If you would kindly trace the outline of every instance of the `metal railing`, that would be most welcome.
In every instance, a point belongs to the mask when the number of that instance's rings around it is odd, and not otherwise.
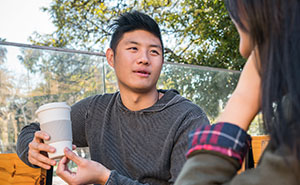
[[[92,52],[32,45],[0,41],[0,141],[1,149],[0,153],[4,153],[13,150],[14,146],[10,147],[16,143],[18,133],[22,127],[31,122],[35,121],[34,111],[42,104],[55,101],[65,101],[70,105],[81,99],[95,94],[110,93],[118,90],[117,81],[113,69],[106,63],[106,59],[104,53],[96,53]],[[178,90],[181,95],[189,99],[200,106],[205,111],[212,122],[217,117],[224,106],[235,87],[239,77],[240,72],[236,71],[199,66],[182,64],[178,64],[165,62],[157,86],[162,89],[168,89],[172,88]]]

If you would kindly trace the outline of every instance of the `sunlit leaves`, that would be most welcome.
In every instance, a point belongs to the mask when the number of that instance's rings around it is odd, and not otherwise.
[[[245,61],[239,54],[238,49],[239,40],[238,35],[231,21],[225,8],[223,0],[138,0],[106,0],[102,1],[96,0],[53,0],[50,7],[43,9],[51,15],[53,24],[58,28],[53,34],[47,35],[42,35],[35,33],[30,39],[35,44],[98,51],[103,51],[108,45],[108,41],[111,33],[107,29],[108,25],[118,16],[123,13],[133,10],[138,10],[146,13],[155,19],[161,27],[166,48],[166,60],[172,62],[176,62],[240,70]]]

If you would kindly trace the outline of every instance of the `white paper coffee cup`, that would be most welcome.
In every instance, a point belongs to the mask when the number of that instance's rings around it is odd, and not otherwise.
[[[50,135],[50,140],[44,142],[56,148],[56,152],[54,153],[48,153],[49,158],[54,159],[58,159],[64,156],[64,152],[63,151],[65,147],[68,147],[71,151],[72,149],[72,131],[70,115],[71,108],[65,103],[67,102],[53,102],[55,103],[50,103],[40,106],[36,112],[35,113],[37,117],[40,124],[41,130],[44,131]]]

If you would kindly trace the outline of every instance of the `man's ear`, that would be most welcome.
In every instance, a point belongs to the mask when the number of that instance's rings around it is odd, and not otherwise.
[[[108,48],[106,52],[106,57],[109,65],[114,68],[114,53],[112,49],[110,48]]]

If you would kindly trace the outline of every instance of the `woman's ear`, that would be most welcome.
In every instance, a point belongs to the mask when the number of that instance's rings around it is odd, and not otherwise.
[[[114,51],[110,48],[108,48],[106,52],[106,55],[107,61],[110,66],[114,68]]]

